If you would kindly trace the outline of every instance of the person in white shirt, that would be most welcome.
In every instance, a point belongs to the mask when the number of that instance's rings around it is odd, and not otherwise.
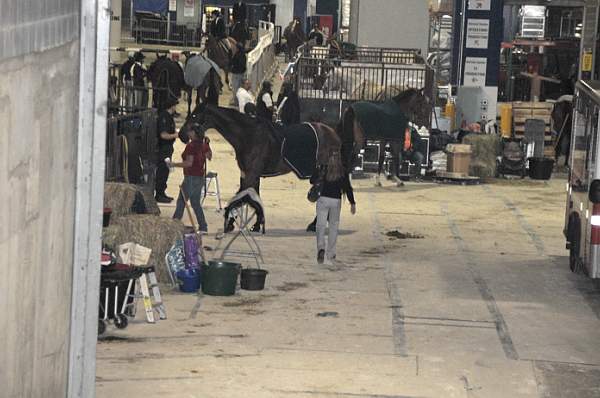
[[[248,103],[254,104],[255,99],[251,92],[251,83],[249,79],[244,79],[241,87],[237,91],[236,96],[238,103],[239,110],[241,113],[245,113],[245,108]]]

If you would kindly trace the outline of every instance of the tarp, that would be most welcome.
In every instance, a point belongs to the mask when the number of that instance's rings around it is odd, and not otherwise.
[[[155,13],[162,14],[166,14],[168,8],[168,4],[169,0],[134,0],[133,9],[134,7],[134,12],[138,11],[142,11]]]

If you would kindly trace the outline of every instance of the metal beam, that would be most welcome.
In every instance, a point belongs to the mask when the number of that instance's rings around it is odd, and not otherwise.
[[[110,11],[110,0],[81,0],[80,27],[79,119],[78,130],[78,150],[76,186],[76,209],[74,237],[73,291],[71,313],[70,354],[68,389],[68,398],[91,398],[95,397],[96,342],[97,338],[99,285],[100,275],[101,225],[103,202],[107,101]]]
[[[525,0],[504,0],[505,5],[539,5],[555,7],[581,7],[585,5],[586,0]]]

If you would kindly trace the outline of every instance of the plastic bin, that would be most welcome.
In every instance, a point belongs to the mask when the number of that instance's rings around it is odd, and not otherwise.
[[[208,264],[203,264],[201,267],[202,279],[202,291],[204,294],[218,296],[227,296],[235,294],[235,290],[237,283],[238,276],[240,272],[241,265],[237,263],[233,263],[221,261],[209,261]]]
[[[550,158],[538,157],[534,157],[529,159],[529,175],[531,179],[540,180],[549,180],[551,177],[554,165],[554,159]]]

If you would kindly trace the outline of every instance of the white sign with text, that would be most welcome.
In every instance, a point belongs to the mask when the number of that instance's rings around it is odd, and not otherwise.
[[[466,57],[464,71],[464,87],[485,87],[486,83],[487,58],[479,57]]]
[[[489,29],[489,19],[468,19],[467,25],[466,38],[466,48],[481,49],[488,49]]]
[[[491,0],[469,0],[469,4],[468,9],[471,10],[487,10],[487,11],[491,10]]]

